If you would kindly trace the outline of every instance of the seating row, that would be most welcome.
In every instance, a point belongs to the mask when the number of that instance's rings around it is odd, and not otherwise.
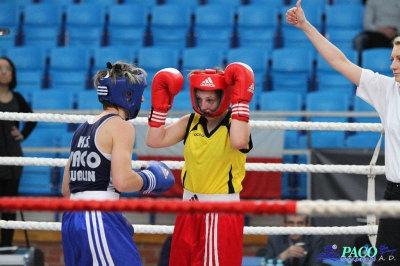
[[[373,108],[355,95],[351,96],[345,94],[340,91],[327,91],[311,92],[306,95],[305,101],[303,101],[303,96],[296,92],[280,92],[274,91],[261,93],[261,97],[260,101],[261,105],[260,111],[283,112],[280,116],[289,121],[336,122],[380,123],[379,117]],[[289,149],[326,148],[342,148],[355,147],[373,148],[377,141],[376,137],[371,138],[359,143],[355,143],[351,142],[354,136],[358,138],[363,135],[368,136],[379,136],[380,133],[368,132],[324,131],[316,130],[309,132],[294,130],[287,130],[285,134],[285,148]],[[79,110],[83,111],[92,110],[100,110],[103,106],[98,102],[95,90],[88,90],[75,93],[70,91],[52,90],[42,90],[32,92],[32,96],[29,100],[32,108],[35,112],[45,112],[59,110]],[[192,112],[192,108],[189,91],[182,91],[175,98],[171,111],[183,111]],[[67,124],[49,123],[40,123],[41,127],[60,129],[62,131],[70,131],[74,129]],[[146,116],[151,108],[151,98],[150,93],[144,95],[145,100],[142,104],[140,116]],[[328,115],[321,115],[321,112],[341,112],[344,114]],[[365,118],[365,112],[369,112],[370,116]],[[144,91],[151,92],[150,88]],[[352,100],[355,106],[350,105]],[[308,114],[301,111],[312,112]],[[310,143],[307,142],[310,136]],[[347,112],[353,112],[352,115]]]
[[[380,119],[373,107],[353,94],[352,99],[347,95],[339,91],[332,90],[328,91],[312,92],[307,94],[304,102],[301,94],[290,92],[266,92],[261,95],[261,110],[266,111],[304,111],[313,112],[306,116],[302,116],[298,114],[287,116],[286,121],[303,122],[303,121],[320,122],[345,123],[355,122],[358,123],[380,123]],[[317,130],[309,131],[287,130],[285,133],[285,148],[289,149],[326,148],[366,148],[373,149],[377,144],[380,132],[364,132],[358,131],[352,132],[343,130],[341,131],[333,131]],[[344,115],[328,115],[329,112],[342,112]],[[359,114],[369,112],[372,115],[368,117]],[[353,112],[352,116],[346,112]],[[354,102],[352,107],[350,101]]]
[[[3,3],[17,3],[22,5],[36,3],[54,3],[58,4],[67,5],[79,3],[93,3],[103,5],[109,5],[107,6],[122,4],[144,4],[151,8],[152,7],[158,5],[170,4],[174,4],[187,5],[191,7],[196,7],[201,5],[214,4],[220,4],[231,5],[237,7],[242,5],[265,4],[270,4],[278,6],[287,5],[294,5],[296,1],[294,0],[2,0]],[[315,5],[332,5],[336,4],[349,3],[364,4],[365,1],[361,0],[308,0]]]
[[[1,3],[0,14],[2,25],[11,29],[11,35],[0,38],[0,48],[12,46],[31,45],[35,44],[50,48],[58,46],[71,46],[82,45],[88,47],[93,47],[115,45],[129,45],[137,48],[145,46],[168,46],[181,49],[187,47],[200,46],[217,47],[225,49],[236,47],[251,47],[255,46],[270,50],[275,48],[288,46],[295,42],[297,46],[312,47],[310,43],[301,31],[285,23],[282,19],[289,6],[268,3],[260,4],[235,6],[221,3],[200,5],[193,9],[185,5],[175,4],[154,5],[149,9],[145,4],[120,4],[105,6],[99,4],[83,2],[84,3],[65,5],[42,3],[22,5]],[[362,31],[362,26],[364,5],[352,3],[328,5],[320,0],[320,6],[310,2],[302,4],[308,19],[335,44],[343,48],[352,46],[352,40],[356,34]]]
[[[312,91],[339,90],[351,96],[355,91],[355,86],[344,77],[327,64],[325,60],[313,50],[302,48],[286,48],[276,49],[269,53],[261,48],[234,48],[226,50],[203,47],[193,47],[180,50],[167,47],[147,47],[135,50],[130,47],[101,47],[93,50],[81,47],[59,47],[52,49],[48,52],[39,47],[24,46],[6,49],[2,54],[13,60],[16,66],[18,82],[17,90],[28,94],[37,89],[48,88],[58,90],[80,91],[93,88],[92,77],[98,69],[104,69],[107,61],[114,62],[118,60],[133,62],[147,71],[148,75],[147,81],[150,89],[153,75],[162,68],[171,67],[179,69],[186,78],[183,91],[187,90],[188,84],[187,75],[190,70],[197,69],[212,68],[216,66],[224,67],[231,62],[244,62],[251,66],[255,74],[256,96],[251,108],[254,110],[263,109],[259,101],[261,92],[268,91],[295,91],[300,93],[304,96]],[[351,61],[363,67],[368,68],[386,75],[393,76],[390,67],[391,48],[375,48],[362,51],[361,56],[354,50],[342,50]]]

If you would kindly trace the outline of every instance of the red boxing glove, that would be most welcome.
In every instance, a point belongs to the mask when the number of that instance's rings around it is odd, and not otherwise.
[[[165,121],[167,116],[167,112],[171,109],[173,102],[174,96],[177,95],[182,88],[183,87],[184,79],[181,73],[177,69],[173,68],[164,68],[156,73],[153,78],[151,99],[152,105],[151,110],[148,117],[148,122],[149,126],[154,127],[159,127],[165,125]]]
[[[246,64],[238,62],[235,62],[228,65],[225,70],[225,75],[224,73],[226,83],[230,86],[233,86],[233,90],[231,98],[232,110],[232,119],[235,119],[247,122],[249,121],[249,103],[252,99],[254,92],[254,74],[250,66]]]

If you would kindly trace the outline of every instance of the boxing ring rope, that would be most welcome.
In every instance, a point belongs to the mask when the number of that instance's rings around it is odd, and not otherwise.
[[[383,166],[357,165],[318,165],[296,164],[263,163],[246,163],[245,167],[247,171],[279,172],[299,172],[322,173],[340,173],[361,174],[370,175],[368,174],[380,175],[385,173],[385,167]],[[35,157],[0,157],[0,165],[26,165],[41,166],[64,167],[68,159]],[[184,163],[183,161],[163,161],[166,165],[173,170],[177,169],[181,169]],[[132,168],[139,169],[145,161],[136,160],[138,161],[132,161]]]
[[[281,235],[294,234],[321,235],[340,235],[363,234],[376,234],[378,226],[359,226],[337,227],[280,227],[276,226],[262,227],[254,227],[244,226],[244,235],[276,235],[283,234]],[[8,221],[0,220],[0,228],[10,229],[29,230],[61,231],[61,222],[30,222]],[[133,224],[136,234],[172,234],[173,232],[174,226],[162,225],[147,225]]]
[[[297,201],[291,200],[243,200],[239,202],[213,202],[183,201],[180,199],[166,199],[138,198],[128,199],[122,198],[118,200],[72,200],[65,198],[39,197],[2,197],[0,200],[0,209],[4,210],[47,211],[82,211],[86,210],[113,211],[153,212],[164,213],[177,213],[181,212],[190,213],[206,213],[211,212],[249,214],[261,215],[262,214],[274,215],[299,214],[310,216],[329,217],[357,217],[361,215],[375,214],[381,217],[396,217],[400,215],[400,204],[396,201],[379,201],[371,202],[358,200],[354,201],[342,200],[301,200]]]
[[[349,131],[363,131],[382,132],[383,128],[380,123],[349,123],[327,122],[304,122],[282,121],[263,121],[249,120],[251,128],[281,129],[294,130],[318,130]],[[64,123],[82,123],[94,115],[79,115],[63,114],[41,113],[24,113],[0,112],[0,120],[23,121],[59,122]],[[138,117],[130,122],[134,125],[147,125],[148,121],[148,117]],[[179,119],[176,118],[166,118],[166,124],[170,124]]]
[[[389,217],[400,216],[400,205],[393,201],[372,201],[318,200],[314,201],[304,200],[299,201],[267,200],[244,201],[232,203],[226,202],[184,202],[180,200],[150,199],[121,199],[117,201],[73,201],[63,198],[45,198],[19,197],[17,198],[0,198],[0,209],[15,210],[50,210],[54,211],[77,210],[100,210],[173,213],[180,212],[228,212],[260,214],[287,214],[294,213],[312,216],[346,216],[377,215],[383,217]],[[246,163],[246,171],[310,172],[315,173],[340,173],[363,174],[369,177],[385,173],[385,166],[367,165],[319,165]],[[253,121],[249,122],[252,128],[282,129],[289,130],[310,130],[363,131],[382,132],[383,128],[380,123],[345,123],[311,122],[271,121]],[[308,234],[376,234],[378,226],[370,224],[366,226],[340,227],[248,227],[244,227],[244,234],[291,234],[295,233]],[[82,123],[94,115],[78,115],[39,113],[18,113],[0,112],[0,120],[10,120],[73,123]],[[68,159],[15,157],[0,157],[0,165],[24,165],[64,167]],[[41,230],[61,230],[61,223],[4,221],[0,219],[0,228],[32,229]],[[174,226],[140,225],[134,225],[136,233],[172,233]],[[163,161],[172,169],[181,169],[184,162],[172,161]],[[147,118],[139,117],[131,121],[133,125],[147,125]],[[144,161],[132,161],[132,168],[139,168]],[[168,118],[166,122],[168,124],[178,119]]]

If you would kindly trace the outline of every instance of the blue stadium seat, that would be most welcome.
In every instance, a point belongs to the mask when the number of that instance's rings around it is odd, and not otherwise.
[[[286,91],[269,91],[267,92],[262,92],[260,98],[260,111],[301,111],[303,106],[303,96],[300,92]],[[284,144],[286,149],[295,149],[299,148],[299,139],[301,132],[296,130],[285,130],[285,139]],[[286,121],[300,121],[303,119],[299,116],[286,117]]]
[[[316,59],[316,84],[317,90],[324,91],[322,90],[342,89],[346,94],[353,95],[355,91],[355,85],[352,83],[345,77],[340,73],[333,69],[320,54],[317,54]],[[342,49],[342,51],[351,62],[358,65],[358,51],[351,49]]]
[[[19,196],[55,196],[56,194],[54,181],[55,179],[55,169],[50,166],[32,166],[28,165],[23,167],[23,170],[19,186]],[[36,156],[32,153],[30,157]]]
[[[242,0],[205,0],[205,5],[221,5],[231,6],[235,8],[240,7],[238,6],[242,5]]]
[[[150,9],[155,6],[158,5],[158,0],[121,0],[122,2],[122,4],[141,4],[146,6]]]
[[[344,94],[340,92],[330,91],[318,91],[316,92],[312,92],[307,94],[306,99],[306,110],[309,111],[345,111],[349,111],[350,104],[348,95]],[[314,130],[310,132],[311,136],[311,148],[345,148],[345,141],[347,132],[343,131],[328,131]],[[348,122],[348,117],[311,116],[310,119],[311,122]]]
[[[2,28],[10,28],[10,27],[18,29],[20,25],[21,19],[20,21],[21,12],[18,4],[13,3],[15,2],[9,3],[0,2],[0,24]]]
[[[308,173],[286,172],[282,172],[282,199],[303,199],[307,198],[308,182]],[[283,159],[283,163],[292,164],[309,164],[308,160],[306,155],[284,155]]]
[[[10,3],[15,4],[22,6],[35,3],[35,0],[2,0],[1,3],[6,3],[6,4]]]
[[[376,110],[368,103],[363,100],[359,97],[355,95],[354,96],[354,109],[352,109],[356,112],[373,112],[376,114],[377,114]],[[355,117],[353,118],[355,122],[366,123],[379,123],[381,122],[379,116],[374,116],[376,117]]]
[[[280,9],[285,3],[285,0],[248,0],[246,5],[263,5],[268,4],[270,8],[276,8]]]
[[[103,6],[95,4],[90,4],[80,3],[82,4],[68,5],[66,8],[66,20],[65,25],[66,33],[65,42],[67,46],[74,46],[97,47],[101,46],[105,44],[105,32],[106,10]]]
[[[47,4],[57,4],[63,7],[64,8],[68,5],[74,4],[77,2],[74,0],[40,0],[40,3]]]
[[[57,90],[46,89],[42,90],[37,90],[32,93],[32,108],[34,112],[43,113],[54,112],[54,110],[72,110],[75,102],[74,94],[72,91],[64,90]],[[38,122],[35,131],[41,129],[46,129],[50,134],[50,132],[56,136],[59,136],[61,133],[69,130],[70,126],[69,124],[61,122]]]
[[[144,100],[141,104],[140,112],[139,112],[138,116],[147,116],[151,108],[151,87],[148,86],[144,91],[143,94]]]
[[[90,54],[87,48],[83,47],[59,47],[51,50],[50,53],[50,60],[49,73],[51,84],[51,89],[61,90],[78,91],[85,90],[88,86],[88,76],[90,68]]]
[[[327,7],[326,6],[331,4],[331,0],[308,0],[306,3],[308,5],[314,5],[323,8]],[[297,0],[286,0],[286,6],[287,5],[292,6],[296,5]],[[304,3],[302,3],[302,7],[303,5]]]
[[[194,26],[194,36],[195,46],[217,47],[221,49],[227,49],[234,46],[234,27],[235,11],[234,7],[220,4],[210,4],[208,5],[202,5],[196,8],[194,15],[195,19]]]
[[[34,129],[27,139],[20,143],[21,145],[25,156],[28,157],[51,158],[56,158],[57,156],[56,148],[58,147],[61,135],[64,131],[60,128],[59,129],[47,127],[40,127],[45,122],[38,122],[38,126]],[[48,166],[24,166],[20,187],[20,191],[24,191],[24,193],[35,193],[33,192],[51,194],[53,187],[53,181],[54,167]],[[59,123],[51,123],[55,125]]]
[[[105,46],[103,47],[98,47],[93,49],[93,69],[92,73],[95,74],[98,70],[106,68],[106,63],[108,62],[113,63],[119,60],[124,61],[129,63],[133,63],[136,57],[137,49],[133,48],[130,46]]]
[[[76,102],[77,100],[77,110],[102,110],[102,104],[99,102],[97,94],[97,90],[92,89],[94,90],[86,90],[78,92]]]
[[[201,0],[164,0],[164,4],[174,4],[183,5],[189,7],[193,12],[200,4],[201,6]]]
[[[331,28],[326,30],[325,35],[326,38],[341,50],[346,49],[352,49],[353,47],[353,40],[361,31],[358,29],[351,29],[346,28],[346,29]]]
[[[260,111],[301,111],[303,106],[303,99],[302,94],[298,92],[288,91],[268,91],[261,93],[260,104]]]
[[[40,195],[45,196],[51,196],[56,194],[55,189],[56,177],[55,179],[56,168],[49,166],[24,166],[19,188],[20,195],[27,196],[36,196]],[[25,157],[54,158],[58,155],[55,151],[50,150],[57,148],[58,137],[61,131],[58,132],[47,128],[43,128],[39,126],[43,123],[39,121],[37,126],[28,138],[21,143]]]
[[[190,90],[181,90],[174,98],[173,105],[171,109],[173,111],[182,111],[193,112],[193,109],[190,94]]]
[[[271,56],[271,60],[272,64],[270,73],[271,83],[271,90],[279,90],[296,91],[300,92],[304,95],[308,92],[312,81],[314,56],[313,50],[311,50],[304,48],[280,48],[272,51]]]
[[[13,62],[18,71],[17,72],[17,81],[18,79],[17,88],[18,90],[22,90],[29,89],[32,93],[32,91],[40,89],[44,87],[44,79],[46,68],[46,55],[45,50],[38,46],[18,46],[13,48],[9,48],[6,53],[6,56],[10,58]]]
[[[138,50],[137,58],[138,66],[146,70],[147,74],[148,74],[147,78],[148,88],[152,88],[151,87],[152,80],[156,72],[164,68],[170,67],[174,68],[179,69],[180,54],[180,50],[168,47],[160,47],[154,46],[152,47],[145,47]]]
[[[327,30],[331,28],[353,28],[362,30],[363,28],[364,5],[360,4],[353,3],[346,1],[345,3],[339,4],[330,5],[326,6],[326,24]]]
[[[71,132],[64,132],[60,135],[58,145],[58,147],[64,150],[65,151],[60,152],[58,155],[59,158],[68,158],[69,156],[69,152],[70,146],[74,132],[70,131]]]
[[[293,172],[282,172],[282,177],[281,183],[282,181],[282,186],[281,190],[282,196],[283,199],[292,198],[294,194],[294,189],[292,185],[293,183],[293,179],[296,179],[297,173]],[[283,155],[283,158],[282,163],[285,164],[292,164],[297,163],[296,161],[297,155]]]
[[[86,4],[94,4],[101,5],[107,8],[111,7],[111,6],[119,4],[120,1],[118,0],[82,0],[80,1]]]
[[[66,90],[56,90],[49,89],[45,90],[40,90],[32,92],[32,109],[35,111],[67,110],[73,109],[74,100],[74,96],[72,91]]]
[[[28,149],[23,152],[32,153],[36,153],[36,154],[40,153],[38,151],[34,151],[33,148],[55,148],[57,145],[59,140],[58,139],[59,135],[53,134],[54,132],[40,127],[36,127],[28,137],[28,138],[21,142],[21,145],[23,149]],[[53,155],[56,153],[53,151],[48,150],[50,151],[45,151],[42,153],[46,154],[39,157],[45,157],[49,155]],[[43,122],[38,122],[37,125],[39,125]]]
[[[370,149],[375,149],[380,136],[380,132],[371,132],[357,131],[348,136],[347,141],[347,148]],[[354,112],[374,112],[376,115],[376,110],[369,104],[357,96],[354,96]],[[354,116],[353,118],[354,122],[361,123],[381,123],[379,116],[371,117],[360,117]],[[381,148],[384,148],[384,141],[381,142]]]
[[[57,155],[57,158],[67,159],[70,155],[70,146],[74,132],[75,131],[70,131],[66,132],[62,132],[59,136],[58,146],[59,152]],[[60,181],[59,182],[55,182],[54,190],[57,195],[61,195],[62,181],[65,168],[66,167],[60,167],[56,168],[57,172],[55,174],[55,179]]]
[[[252,69],[254,73],[255,79],[255,89],[253,99],[250,104],[251,109],[254,110],[258,109],[259,101],[259,97],[263,91],[267,90],[267,80],[268,64],[270,56],[267,50],[260,47],[253,47],[255,48],[247,47],[239,47],[227,51],[226,60],[227,58],[227,64],[234,62],[242,62],[248,64]]]
[[[366,49],[361,52],[361,66],[364,68],[373,70],[375,72],[379,72],[380,74],[388,76],[393,77],[393,72],[390,68],[391,62],[391,58],[392,48],[373,48],[369,49]]]
[[[61,134],[60,139],[58,145],[61,148],[70,148],[70,143],[71,145],[72,138],[75,132],[63,132],[65,133]],[[68,157],[68,156],[69,155],[65,156]],[[68,152],[67,153],[68,155]]]
[[[268,62],[270,58],[270,53],[266,50],[261,48],[255,47],[240,47],[227,50],[226,56],[227,64],[235,62],[240,62],[248,64],[252,69],[254,71],[255,75],[260,74],[262,78],[258,80],[256,76],[256,81],[260,81],[255,84],[259,86],[256,88],[263,92],[264,88],[262,81],[265,83],[265,77],[267,73],[268,69]]]
[[[224,64],[225,55],[223,50],[215,49],[211,47],[193,47],[191,48],[187,48],[182,51],[182,71],[188,71],[196,69],[200,69],[213,68],[217,66],[223,68]]]
[[[0,51],[2,54],[5,53],[6,49],[17,46],[18,45],[18,41],[19,31],[18,27],[9,27],[9,34],[5,35],[2,35],[0,38]]]
[[[291,47],[294,43],[298,47],[302,47],[311,49],[315,49],[312,44],[304,33],[304,32],[297,28],[285,22],[283,22],[281,26],[281,30],[282,38],[281,42],[283,47]],[[307,3],[302,3],[302,7],[304,11],[307,16],[307,20],[314,25],[314,26],[319,32],[323,33],[324,28],[323,27],[323,18],[325,10],[323,6],[314,4],[310,2],[305,2]],[[283,18],[289,7],[287,6],[283,6],[280,12]]]
[[[121,4],[111,6],[108,11],[109,19],[108,24],[107,45],[114,46],[130,46],[133,48],[138,48],[142,47],[147,44],[146,38],[147,34],[148,21],[149,11],[148,7],[142,4]]]
[[[321,91],[317,92],[311,92],[306,95],[306,109],[309,111],[349,111],[349,100],[347,96],[341,93],[337,93],[334,91]]]
[[[279,22],[278,18],[279,10],[266,4],[267,5],[244,5],[239,7],[237,12],[238,14],[237,24],[238,46],[247,47],[260,47],[267,50],[273,50],[277,45],[278,26]]]
[[[190,71],[197,69],[211,69],[215,67],[219,67],[223,68],[224,66],[225,55],[223,50],[212,48],[214,47],[193,47],[191,48],[187,48],[182,51],[182,73],[185,79],[184,88],[185,89],[189,88],[189,80],[186,78]]]
[[[305,172],[301,173],[297,173],[298,177],[296,178],[298,179],[296,183],[297,187],[296,196],[296,198],[301,199],[305,199],[307,198],[308,190],[308,173],[303,173]],[[296,162],[298,164],[310,164],[309,160],[307,155],[299,155]]]
[[[166,4],[168,5],[160,5],[154,6],[151,10],[151,18],[150,29],[152,40],[152,45],[157,46],[167,46],[182,49],[190,45],[191,26],[192,12],[190,8],[184,5]]]
[[[352,48],[353,44],[353,40],[355,36],[364,30],[363,29],[364,5],[355,4],[350,3],[348,4],[338,4],[327,6],[325,10],[326,20],[325,22],[326,28],[325,36],[334,44],[340,48]]]
[[[62,44],[62,15],[63,15],[61,6],[56,4],[44,4],[38,3],[36,4],[25,5],[23,11],[24,16],[23,29],[23,44],[27,46],[37,45],[46,48],[53,48],[58,46]]]
[[[380,132],[356,132],[355,134],[348,136],[347,141],[346,139],[347,144],[346,148],[357,149],[375,149],[379,140],[380,136]],[[384,136],[383,136],[380,147],[382,149],[384,149],[385,145]]]

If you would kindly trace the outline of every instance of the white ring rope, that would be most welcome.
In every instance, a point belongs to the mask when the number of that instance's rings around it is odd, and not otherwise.
[[[381,123],[349,123],[327,122],[304,122],[282,121],[260,121],[252,120],[249,122],[251,127],[256,128],[277,129],[300,130],[320,130],[343,131],[364,131],[381,132],[383,128]],[[41,113],[24,113],[0,112],[0,120],[23,121],[36,121],[51,122],[74,123],[81,123],[85,121],[94,115],[73,115],[63,114]],[[147,125],[148,121],[148,117],[138,117],[130,122],[135,125]],[[167,118],[166,123],[169,124],[179,119],[176,118]]]
[[[282,235],[293,234],[322,235],[326,235],[371,234],[376,234],[378,226],[371,226],[367,225],[365,226],[335,227],[279,227],[275,226],[269,227],[264,227],[244,226],[244,235]],[[61,231],[61,222],[32,222],[10,221],[0,220],[0,228],[9,229],[32,230]],[[174,226],[160,225],[143,225],[133,224],[136,234],[172,234],[173,232]]]
[[[283,172],[300,172],[323,173],[344,173],[370,175],[370,174],[377,175],[381,175],[385,173],[385,166],[355,165],[317,165],[295,164],[262,163],[246,163],[245,165],[247,171]],[[0,165],[26,165],[41,166],[64,167],[68,159],[47,158],[29,157],[0,157]],[[182,169],[184,162],[182,161],[163,161],[166,165],[172,169]],[[145,161],[132,161],[132,168],[139,169]]]
[[[394,216],[400,213],[400,207],[397,201],[377,202],[371,202],[357,201],[353,202],[345,201],[324,201],[320,200],[312,201],[305,200],[297,202],[297,210],[299,214],[323,216],[347,216],[375,214],[385,216]],[[345,173],[371,175],[385,174],[385,166],[335,165],[276,164],[246,163],[246,170],[251,171],[292,172],[333,173]],[[348,123],[314,122],[268,121],[250,120],[250,125],[254,128],[297,130],[356,131],[382,132],[383,128],[381,123]],[[244,235],[258,234],[262,235],[271,234],[322,234],[326,235],[333,234],[377,234],[377,225],[367,225],[366,226],[338,227],[244,227]],[[66,123],[82,123],[94,115],[78,115],[43,113],[24,113],[0,112],[0,120],[57,122]],[[65,166],[67,159],[23,157],[0,157],[0,165],[27,165],[61,167]],[[9,221],[0,220],[0,228],[61,231],[61,222],[31,222]],[[147,225],[134,225],[136,233],[169,234],[173,233],[173,226]],[[172,169],[182,169],[184,162],[174,161],[163,161]],[[148,121],[147,117],[138,117],[130,122],[135,125],[147,125]],[[132,168],[140,168],[144,161],[132,161]],[[166,124],[174,123],[178,118],[167,118]]]

